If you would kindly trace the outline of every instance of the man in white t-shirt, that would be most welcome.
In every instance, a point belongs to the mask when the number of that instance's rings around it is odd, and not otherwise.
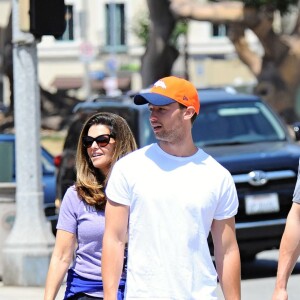
[[[225,298],[231,300],[240,299],[240,257],[235,232],[235,218],[238,208],[238,200],[235,185],[229,172],[210,156],[194,144],[191,131],[193,122],[199,113],[200,105],[197,90],[189,81],[171,76],[158,80],[149,92],[135,96],[134,101],[137,105],[148,104],[150,112],[150,123],[158,142],[138,150],[119,160],[113,168],[106,190],[107,198],[105,232],[103,242],[102,268],[105,300],[116,299],[118,283],[122,272],[124,249],[128,236],[128,260],[125,299],[167,299],[190,300],[196,299],[213,300],[217,299],[216,291],[219,280]],[[210,231],[214,245],[215,269],[210,253],[207,240]]]

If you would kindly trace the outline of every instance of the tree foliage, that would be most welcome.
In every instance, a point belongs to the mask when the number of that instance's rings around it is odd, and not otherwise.
[[[136,17],[133,25],[131,28],[131,30],[136,37],[142,42],[143,46],[146,46],[149,39],[149,31],[150,21],[149,14],[146,12],[140,12]]]
[[[151,26],[149,15],[147,12],[142,12],[144,13],[140,13],[137,17],[136,20],[131,29],[134,34],[142,43],[142,45],[146,46],[149,40],[150,36],[150,24]],[[188,20],[186,19],[179,19],[176,23],[169,40],[170,44],[177,47],[178,45],[178,40],[181,35],[186,35],[188,30]]]

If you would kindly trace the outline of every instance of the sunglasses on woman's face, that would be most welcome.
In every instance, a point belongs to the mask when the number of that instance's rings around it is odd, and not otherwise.
[[[89,136],[83,136],[82,141],[84,147],[89,148],[91,147],[95,140],[96,144],[97,142],[98,147],[104,147],[108,145],[110,141],[111,138],[113,138],[113,136],[109,134],[102,134],[104,135],[100,135],[94,138]]]

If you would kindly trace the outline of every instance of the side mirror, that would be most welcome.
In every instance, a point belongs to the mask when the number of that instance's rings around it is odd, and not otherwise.
[[[296,122],[292,124],[292,126],[295,136],[296,141],[300,141],[300,122]]]

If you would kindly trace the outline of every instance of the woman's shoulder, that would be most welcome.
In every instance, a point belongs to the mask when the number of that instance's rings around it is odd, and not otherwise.
[[[67,196],[69,197],[72,196],[78,196],[77,193],[76,187],[77,186],[73,185],[69,187],[68,188],[65,193],[64,198]]]
[[[76,188],[76,187],[74,184],[67,189],[62,201],[62,202],[67,203],[73,204],[74,205],[75,203],[78,204],[78,202],[81,202],[80,196],[79,198]]]

